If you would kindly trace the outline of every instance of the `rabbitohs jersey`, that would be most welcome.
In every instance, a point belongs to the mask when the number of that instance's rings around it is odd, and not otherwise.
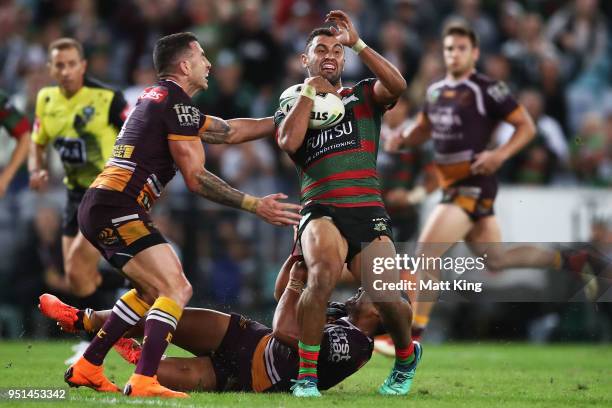
[[[340,207],[352,207],[383,206],[376,166],[382,117],[387,107],[375,103],[373,90],[376,79],[372,78],[361,81],[352,88],[342,88],[338,93],[345,106],[345,115],[342,121],[334,126],[323,130],[308,129],[302,145],[291,157],[297,169],[301,186],[301,204],[306,205],[315,203]],[[275,115],[276,137],[278,142],[278,130],[286,115],[279,109]]]

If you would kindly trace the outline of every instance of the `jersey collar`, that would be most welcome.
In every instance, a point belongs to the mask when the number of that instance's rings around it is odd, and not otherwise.
[[[459,80],[455,80],[451,78],[446,78],[442,81],[445,83],[443,84],[451,87],[455,87],[462,84],[467,82],[468,81],[475,75],[476,75],[476,70],[473,70],[468,77]]]

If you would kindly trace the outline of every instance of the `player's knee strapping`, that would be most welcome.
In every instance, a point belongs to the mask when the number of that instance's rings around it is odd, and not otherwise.
[[[155,375],[161,358],[166,348],[171,341],[175,330],[182,315],[183,308],[170,298],[161,296],[155,301],[148,313],[146,319],[142,354],[136,368],[135,373],[140,375],[151,376]]]

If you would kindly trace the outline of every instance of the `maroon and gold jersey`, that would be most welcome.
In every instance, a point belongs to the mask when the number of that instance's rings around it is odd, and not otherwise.
[[[301,201],[304,206],[313,203],[343,207],[383,206],[380,191],[380,184],[376,169],[376,164],[382,117],[386,108],[376,103],[373,96],[373,90],[376,79],[362,80],[352,88],[342,88],[338,94],[345,106],[345,115],[342,121],[331,128],[320,130],[308,129],[302,145],[291,157],[297,169],[301,186]],[[274,118],[278,137],[278,128],[286,116],[279,109]]]
[[[504,83],[493,80],[484,75],[474,72],[469,78],[459,81],[454,81],[447,79],[432,84],[428,89],[423,112],[431,123],[434,148],[434,160],[440,184],[444,189],[471,176],[470,167],[475,155],[485,150],[490,142],[494,129],[519,106]]]
[[[93,183],[92,187],[103,186],[123,193],[133,198],[147,211],[161,194],[166,184],[173,178],[177,169],[169,149],[168,140],[199,140],[199,132],[205,126],[206,118],[192,102],[190,98],[179,85],[170,80],[160,80],[156,85],[145,89],[126,121],[117,137],[112,155],[102,172]]]
[[[367,336],[346,318],[342,318],[324,326],[318,362],[318,387],[322,390],[328,389],[338,384],[357,371],[370,360],[373,350],[373,340]],[[252,372],[252,389],[257,392],[268,391],[288,391],[293,384],[291,380],[297,378],[299,362],[298,351],[277,340],[271,334],[262,338],[254,354]]]

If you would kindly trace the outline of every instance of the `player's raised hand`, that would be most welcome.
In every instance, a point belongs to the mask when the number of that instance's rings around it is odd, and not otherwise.
[[[30,188],[36,191],[41,191],[46,189],[48,182],[48,170],[35,170],[30,173],[30,177],[29,182]]]
[[[299,261],[295,262],[290,271],[290,279],[292,280],[296,280],[302,282],[304,285],[307,281],[308,271],[304,262],[305,261]]]
[[[287,195],[280,193],[276,193],[258,199],[258,204],[255,211],[255,214],[270,224],[281,226],[290,225],[298,225],[301,218],[299,211],[301,210],[301,206],[294,204],[281,202],[280,200],[286,199]]]
[[[485,151],[480,153],[475,156],[475,161],[471,165],[471,170],[472,174],[479,175],[492,175],[500,168],[503,163],[503,159],[499,153],[493,150]]]
[[[316,93],[336,93],[336,89],[332,85],[327,79],[321,76],[308,77],[304,82],[305,85],[309,85],[315,88]]]
[[[337,27],[331,27],[331,30],[337,40],[344,46],[352,47],[359,40],[359,36],[349,16],[344,12],[340,10],[331,10],[326,16],[325,21],[333,23]]]

